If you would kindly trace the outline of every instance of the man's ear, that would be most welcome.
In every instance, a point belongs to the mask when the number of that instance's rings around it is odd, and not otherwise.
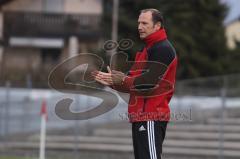
[[[160,30],[161,26],[161,23],[159,22],[157,22],[154,27],[155,27],[156,30]]]

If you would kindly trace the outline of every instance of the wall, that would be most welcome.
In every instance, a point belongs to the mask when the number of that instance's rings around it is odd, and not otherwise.
[[[237,21],[236,21],[230,24],[226,27],[226,33],[227,41],[227,45],[230,49],[234,49],[236,47],[235,40],[240,41],[240,20],[239,20]]]

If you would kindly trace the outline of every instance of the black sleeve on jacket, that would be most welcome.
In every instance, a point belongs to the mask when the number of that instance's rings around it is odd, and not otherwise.
[[[159,80],[164,74],[166,71],[168,67],[174,59],[176,55],[176,53],[174,49],[168,40],[163,40],[165,41],[158,42],[151,47],[151,48],[147,50],[148,58],[147,62],[146,69],[147,70],[143,71],[142,75],[138,77],[134,80],[134,83],[135,89],[141,90],[145,90],[144,91],[152,88],[156,85]]]

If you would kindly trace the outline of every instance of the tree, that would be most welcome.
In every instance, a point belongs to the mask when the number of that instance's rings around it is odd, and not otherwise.
[[[192,78],[202,76],[218,75],[226,72],[224,62],[224,58],[228,53],[225,36],[223,22],[227,12],[227,7],[218,0],[157,0],[151,0],[147,1],[141,0],[134,1],[130,0],[120,0],[119,19],[119,38],[129,38],[135,41],[135,46],[131,51],[137,51],[135,50],[144,44],[139,40],[137,30],[137,21],[140,9],[155,8],[160,10],[163,14],[165,18],[165,24],[168,35],[168,37],[176,49],[179,59],[178,78]],[[110,6],[109,1],[105,0],[104,6]],[[109,17],[109,14],[105,14],[105,17]],[[111,13],[110,9],[107,13]]]

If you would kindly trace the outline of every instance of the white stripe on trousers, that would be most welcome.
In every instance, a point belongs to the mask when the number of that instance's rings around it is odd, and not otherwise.
[[[148,135],[148,141],[149,147],[150,159],[153,159],[152,150],[151,143],[150,130],[150,121],[147,121],[147,125]]]
[[[155,159],[157,159],[156,152],[155,138],[154,124],[154,121],[151,121],[152,125],[152,135],[153,141],[152,146],[153,144],[153,150]]]
[[[151,159],[157,159],[156,153],[155,142],[154,126],[154,121],[147,121],[148,137],[149,148],[150,156]]]

